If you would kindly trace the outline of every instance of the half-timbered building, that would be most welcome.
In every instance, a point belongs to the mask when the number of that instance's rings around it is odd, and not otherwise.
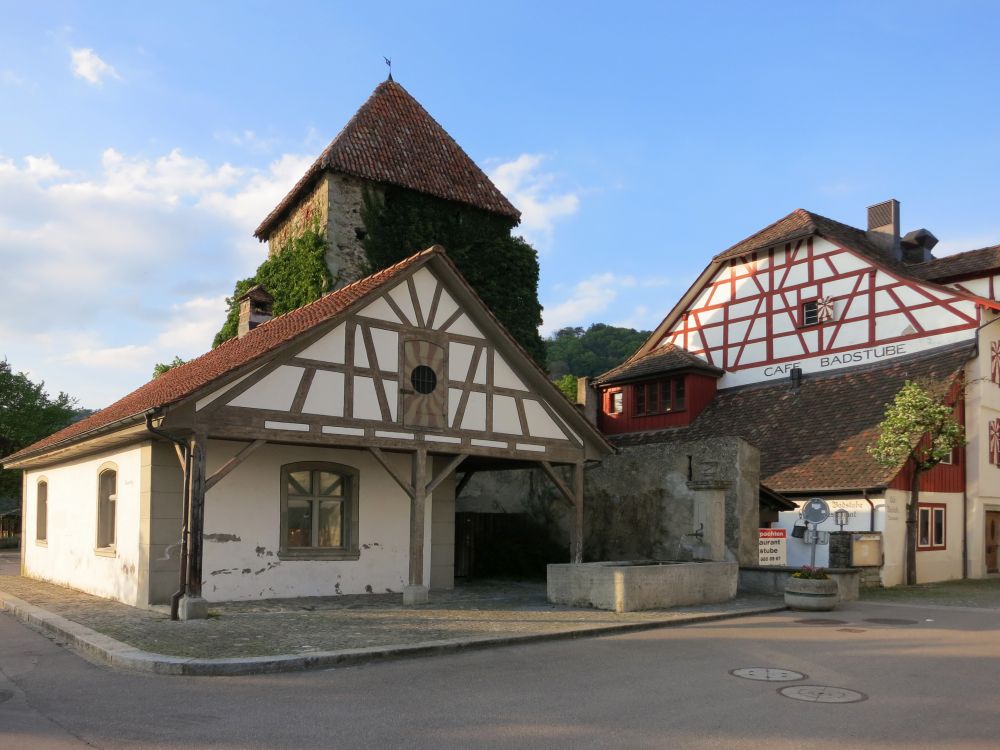
[[[403,591],[405,602],[424,602],[429,588],[452,588],[456,478],[479,470],[541,466],[573,509],[573,555],[580,560],[584,463],[613,451],[600,432],[569,403],[489,312],[440,248],[435,247],[275,319],[268,319],[269,297],[257,287],[243,296],[240,335],[199,358],[172,369],[112,405],[4,460],[7,467],[25,469],[22,573],[139,606],[172,601],[186,618],[205,614],[205,601]]]
[[[800,209],[717,255],[634,356],[596,380],[599,426],[619,445],[730,436],[743,437],[761,450],[761,484],[799,502],[818,495],[849,512],[848,530],[884,532],[883,582],[890,585],[903,580],[905,516],[911,478],[907,465],[883,470],[868,454],[887,404],[907,379],[934,382],[953,395],[957,414],[964,421],[969,444],[922,477],[917,572],[921,581],[985,575],[998,572],[997,546],[1000,528],[1000,249],[995,247],[934,259],[935,237],[923,228],[900,238],[898,202],[891,201],[871,207],[866,231]],[[807,563],[810,550],[796,540],[789,548],[789,564]],[[798,513],[783,513],[781,523],[792,528]],[[832,519],[821,529],[837,530]]]

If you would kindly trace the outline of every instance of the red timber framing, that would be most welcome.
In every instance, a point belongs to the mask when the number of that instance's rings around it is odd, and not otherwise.
[[[975,329],[979,321],[976,306],[985,302],[935,284],[904,278],[858,254],[816,235],[724,261],[654,345],[670,342],[729,372],[755,367],[792,363],[807,356],[830,355],[833,365],[855,363],[854,358],[841,361],[836,355],[868,347],[894,345],[917,339]],[[816,300],[822,310],[833,313],[808,326],[802,319],[803,303]]]

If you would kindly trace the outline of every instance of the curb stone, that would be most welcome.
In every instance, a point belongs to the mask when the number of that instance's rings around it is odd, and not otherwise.
[[[445,654],[459,651],[618,634],[737,618],[786,610],[784,605],[756,607],[738,611],[698,614],[666,620],[583,627],[556,632],[497,636],[489,635],[421,642],[395,646],[381,646],[312,653],[211,659],[205,658],[171,656],[144,651],[0,591],[0,605],[23,623],[38,631],[55,636],[76,650],[116,668],[161,675],[210,676],[238,676],[353,666],[388,659]]]

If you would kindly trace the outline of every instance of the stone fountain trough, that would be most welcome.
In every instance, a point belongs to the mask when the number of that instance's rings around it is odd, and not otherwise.
[[[725,602],[736,596],[739,571],[737,562],[694,561],[688,562],[658,561],[616,561],[575,564],[549,564],[547,571],[547,596],[550,603],[574,606],[587,606],[621,613],[633,611]]]

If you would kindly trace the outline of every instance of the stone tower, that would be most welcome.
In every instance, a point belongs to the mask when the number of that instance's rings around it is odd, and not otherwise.
[[[519,221],[520,214],[468,155],[402,86],[390,79],[381,84],[255,232],[257,239],[269,242],[269,255],[279,251],[288,241],[314,227],[325,235],[328,245],[326,261],[337,288],[364,276],[366,264],[363,242],[366,232],[362,218],[363,198],[366,188],[380,195],[386,185],[396,186],[464,204]]]

